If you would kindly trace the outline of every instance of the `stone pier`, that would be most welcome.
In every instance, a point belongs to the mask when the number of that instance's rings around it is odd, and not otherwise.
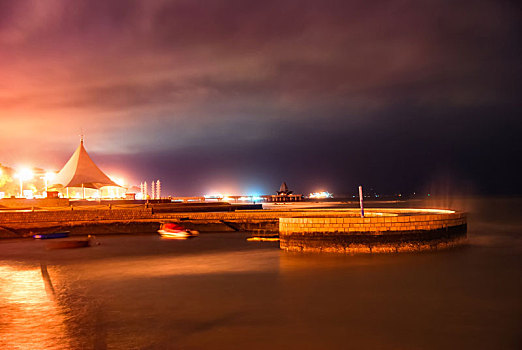
[[[354,253],[384,253],[407,252],[442,249],[456,246],[465,242],[466,238],[467,226],[465,214],[448,210],[410,209],[368,209],[364,218],[359,216],[357,209],[349,209],[344,212],[318,213],[311,212],[306,215],[280,218],[279,223],[280,248],[289,251],[315,252]]]

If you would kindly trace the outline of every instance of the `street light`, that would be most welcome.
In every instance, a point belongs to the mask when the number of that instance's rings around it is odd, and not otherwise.
[[[20,198],[23,198],[23,181],[26,181],[32,179],[34,176],[34,174],[32,170],[28,168],[21,168],[14,176],[14,177],[19,179],[20,185]]]
[[[45,182],[45,190],[46,194],[48,190],[48,183],[49,181],[53,181],[56,176],[56,173],[52,172],[47,172],[44,176],[43,178]]]

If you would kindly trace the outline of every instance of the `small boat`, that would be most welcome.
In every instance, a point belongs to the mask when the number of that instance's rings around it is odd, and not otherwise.
[[[199,235],[199,231],[187,229],[180,225],[176,223],[163,223],[158,231],[158,232],[162,237],[167,238],[190,238],[195,237]]]
[[[45,233],[33,235],[33,238],[36,239],[47,239],[64,238],[68,237],[70,232],[68,231],[60,231],[62,232]]]
[[[57,241],[47,242],[46,247],[46,249],[71,249],[78,248],[89,247],[91,243],[91,239],[89,237],[88,239],[78,240],[63,240]]]

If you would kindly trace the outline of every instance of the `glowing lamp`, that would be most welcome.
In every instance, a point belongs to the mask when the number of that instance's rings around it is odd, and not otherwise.
[[[333,195],[327,191],[320,191],[322,192],[317,192],[311,193],[309,194],[309,198],[318,199],[322,199],[333,198]]]
[[[21,168],[14,176],[14,177],[19,179],[20,185],[20,198],[24,198],[23,186],[23,182],[31,179],[35,176],[32,170],[28,168]]]
[[[23,168],[19,170],[14,176],[22,181],[26,181],[32,179],[34,176],[34,174],[32,170],[28,168]]]
[[[53,181],[55,179],[56,175],[56,173],[52,172],[47,172],[43,177],[45,184],[45,191],[46,193],[48,191],[48,187],[49,181]]]

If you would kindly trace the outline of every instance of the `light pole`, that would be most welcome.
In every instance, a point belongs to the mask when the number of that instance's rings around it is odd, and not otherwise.
[[[49,184],[49,181],[53,181],[56,176],[56,173],[52,172],[48,172],[41,178],[44,180],[45,186],[45,192],[47,197],[48,186]]]
[[[27,168],[21,168],[14,176],[14,177],[19,179],[20,187],[20,198],[23,198],[23,182],[31,179],[35,176],[34,175],[33,171]]]
[[[361,217],[364,217],[364,213],[363,198],[363,190],[362,186],[359,186],[359,195],[360,205],[361,213]]]

